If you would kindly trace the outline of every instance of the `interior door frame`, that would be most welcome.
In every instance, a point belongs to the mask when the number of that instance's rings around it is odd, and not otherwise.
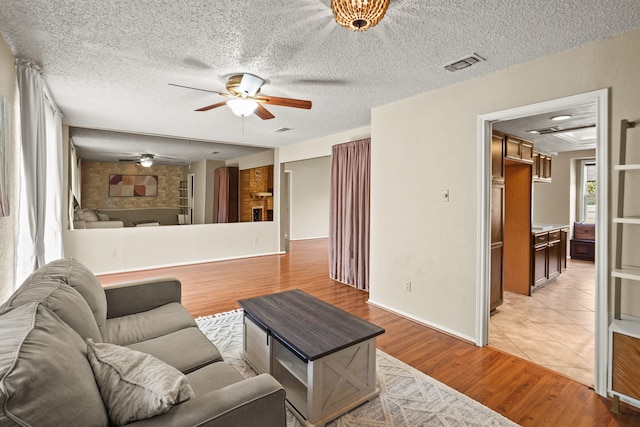
[[[594,386],[596,393],[603,397],[607,396],[608,330],[609,316],[607,302],[609,271],[608,251],[609,233],[608,227],[609,217],[609,93],[610,89],[606,88],[585,93],[485,114],[478,116],[477,127],[478,150],[477,229],[478,258],[476,276],[476,345],[485,346],[488,342],[490,291],[490,208],[491,186],[491,131],[493,122],[520,118],[587,104],[596,103],[596,124],[597,136],[596,149],[598,190],[596,198],[596,250],[595,339],[595,371]]]

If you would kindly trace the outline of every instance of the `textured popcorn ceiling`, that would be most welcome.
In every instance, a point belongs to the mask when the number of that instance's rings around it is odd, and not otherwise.
[[[94,128],[270,147],[282,146],[370,124],[370,109],[385,104],[571,48],[640,27],[640,8],[637,0],[392,0],[386,16],[378,26],[362,33],[350,32],[334,23],[329,0],[186,0],[180,1],[132,0],[2,0],[0,7],[0,31],[18,57],[31,60],[41,66],[45,80],[64,115],[64,122],[75,127]],[[269,109],[277,118],[265,122],[254,116],[242,120],[225,107],[198,114],[194,109],[223,100],[219,95],[169,86],[168,82],[224,92],[226,77],[245,71],[266,79],[262,94],[313,100],[313,108],[309,111],[270,105]],[[442,66],[475,52],[488,60],[453,74]],[[289,132],[275,133],[281,127],[292,128]],[[146,151],[132,146],[132,152]]]

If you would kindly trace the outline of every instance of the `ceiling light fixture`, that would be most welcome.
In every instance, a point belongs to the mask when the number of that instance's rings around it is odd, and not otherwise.
[[[556,121],[561,121],[570,119],[573,116],[569,115],[560,115],[552,117],[551,116],[551,120]]]
[[[352,31],[364,31],[378,24],[385,14],[389,4],[389,0],[331,0],[331,6],[336,22],[342,26]]]
[[[231,109],[236,116],[245,117],[251,115],[256,109],[258,105],[255,101],[249,99],[243,98],[237,98],[230,100],[226,103]]]
[[[153,156],[151,155],[141,155],[140,161],[139,162],[141,166],[145,167],[149,167],[153,165]]]

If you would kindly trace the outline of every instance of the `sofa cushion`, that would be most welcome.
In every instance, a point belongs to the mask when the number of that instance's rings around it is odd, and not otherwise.
[[[196,326],[195,320],[183,306],[178,303],[171,303],[146,311],[130,315],[107,319],[105,326],[102,330],[103,341],[119,345],[127,345],[147,340],[186,328]]]
[[[174,405],[196,396],[186,376],[174,368],[159,360],[149,355],[123,347],[106,343],[95,343],[88,338],[88,357],[111,420],[116,425],[124,425],[134,421],[145,419],[161,414],[167,411]]]
[[[80,293],[66,283],[56,279],[43,279],[38,281],[32,281],[27,285],[20,287],[0,309],[0,313],[16,306],[34,302],[40,302],[49,309],[53,311],[83,339],[90,338],[101,343],[102,337],[90,308]]]
[[[110,221],[110,219],[108,215],[103,213],[97,213],[97,215],[100,221]]]
[[[92,209],[83,209],[83,211],[82,216],[85,221],[89,222],[93,222],[98,221],[100,220],[96,211]]]
[[[108,417],[90,366],[86,356],[86,344],[71,328],[40,303],[29,303],[13,308],[0,315],[0,323],[2,327],[2,345],[0,345],[0,425],[63,426],[108,426]]]
[[[211,363],[218,361],[222,361],[222,357],[219,351],[203,333],[196,327],[190,327],[148,340],[128,345],[127,347],[135,350],[150,354],[184,373],[189,373]]]
[[[201,396],[207,393],[221,389],[244,379],[235,369],[226,363],[222,362],[215,362],[195,371],[187,374],[187,376],[196,396]]]
[[[37,282],[44,279],[55,279],[63,281],[80,293],[89,306],[92,312],[99,330],[103,333],[107,309],[105,293],[101,285],[93,273],[78,261],[72,258],[67,259],[60,259],[49,263],[35,271],[33,274],[26,279],[22,286],[25,286],[32,282]]]

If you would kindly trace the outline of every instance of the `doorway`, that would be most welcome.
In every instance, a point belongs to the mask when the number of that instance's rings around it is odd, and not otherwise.
[[[608,220],[607,213],[607,201],[608,127],[608,89],[596,91],[512,109],[481,115],[478,119],[479,138],[478,221],[478,251],[479,255],[477,293],[477,344],[483,346],[488,344],[489,324],[490,263],[490,246],[491,156],[491,131],[493,123],[546,113],[593,103],[596,108],[596,125],[597,135],[596,148],[598,181],[600,190],[597,195],[597,222],[595,282],[595,367],[594,388],[599,395],[606,396],[607,337],[607,279],[608,264],[606,248],[608,237],[606,225]]]

